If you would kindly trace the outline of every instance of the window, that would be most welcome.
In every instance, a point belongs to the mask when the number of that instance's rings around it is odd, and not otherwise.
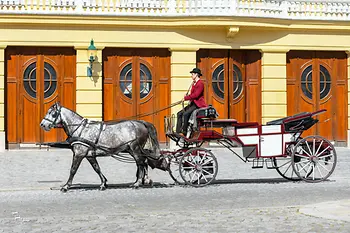
[[[36,75],[36,62],[33,63],[32,63],[25,69],[24,73],[23,82],[24,88],[28,95],[32,97],[32,98],[36,98],[36,82],[37,84]]]

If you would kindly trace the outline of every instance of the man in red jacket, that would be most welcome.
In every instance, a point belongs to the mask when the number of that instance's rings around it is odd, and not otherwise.
[[[190,72],[192,75],[192,79],[193,81],[191,89],[189,94],[184,96],[183,101],[190,101],[190,103],[182,110],[177,113],[177,123],[176,130],[177,134],[182,132],[185,136],[187,134],[188,122],[191,115],[194,110],[200,108],[207,107],[207,104],[205,103],[204,94],[204,84],[200,78],[201,75],[202,77],[201,71],[199,68],[195,68]]]

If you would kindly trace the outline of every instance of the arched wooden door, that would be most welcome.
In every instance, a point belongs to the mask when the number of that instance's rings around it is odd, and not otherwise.
[[[7,96],[6,106],[7,112],[7,141],[10,147],[17,147],[17,144],[31,144],[43,142],[52,142],[63,141],[66,137],[62,129],[54,129],[49,132],[43,131],[39,126],[41,121],[49,108],[54,102],[59,101],[62,105],[71,109],[75,110],[75,51],[71,48],[46,48],[24,47],[10,47],[6,49],[7,75],[7,86],[6,90]]]
[[[308,130],[304,135],[321,135],[332,141],[336,141],[340,145],[345,145],[347,138],[347,60],[346,52],[328,52],[294,51],[290,51],[287,56],[287,95],[288,115],[295,114],[301,112],[311,112],[326,108],[327,112],[318,116],[320,123]]]
[[[217,110],[219,112],[220,118],[233,118],[241,122],[245,122],[252,121],[261,122],[261,55],[259,51],[231,50],[212,50],[204,49],[197,52],[197,65],[202,71],[203,75],[203,79],[205,83],[206,93],[205,97],[208,104],[212,104]]]
[[[171,114],[169,109],[156,113],[152,113],[170,105],[170,52],[166,49],[118,49],[108,48],[103,51],[104,60],[103,64],[104,88],[104,102],[103,106],[104,120],[138,119],[147,121],[153,123],[157,129],[159,141],[165,142],[164,125],[164,116]]]

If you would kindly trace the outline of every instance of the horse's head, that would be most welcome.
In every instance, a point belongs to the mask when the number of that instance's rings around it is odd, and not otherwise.
[[[62,127],[62,121],[61,114],[62,106],[57,102],[54,104],[49,108],[47,113],[43,119],[40,124],[40,127],[46,131],[48,131],[52,129],[53,128],[58,128]]]

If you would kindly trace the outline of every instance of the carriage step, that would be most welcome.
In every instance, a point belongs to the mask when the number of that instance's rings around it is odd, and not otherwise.
[[[254,159],[253,162],[253,166],[252,167],[253,169],[262,168],[264,167],[264,160],[262,159]]]
[[[271,158],[272,159],[267,159],[265,160],[266,164],[266,168],[269,169],[276,169],[276,167],[274,163],[273,164],[273,159]]]

